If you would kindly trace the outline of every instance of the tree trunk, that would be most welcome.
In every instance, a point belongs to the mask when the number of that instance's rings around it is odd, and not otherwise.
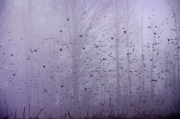
[[[116,27],[115,28],[115,40],[114,38],[115,42],[114,46],[115,48],[115,56],[116,60],[115,58],[116,62],[116,65],[115,63],[116,69],[116,79],[117,85],[116,83],[117,87],[117,99],[116,99],[119,104],[120,100],[120,81],[119,66],[119,48],[118,50],[119,46],[118,31],[118,12],[117,14],[118,10],[118,6],[117,5],[118,5],[118,1],[116,0],[116,9],[115,22]]]
[[[73,103],[76,107],[79,103],[79,90],[78,75],[78,62],[77,58],[73,58],[73,61],[72,65],[73,63],[72,72],[73,87],[73,96],[74,100],[73,98]]]

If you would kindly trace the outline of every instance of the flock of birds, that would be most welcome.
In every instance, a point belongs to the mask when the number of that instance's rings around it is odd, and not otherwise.
[[[88,34],[83,35],[79,34],[77,39],[82,39],[87,36],[91,40],[86,42],[83,46],[78,40],[74,45],[72,42],[67,41],[67,43],[61,43],[61,40],[56,40],[56,38],[46,38],[39,35],[36,40],[33,40],[33,48],[27,46],[23,52],[20,44],[18,46],[18,42],[22,42],[22,44],[29,43],[25,38],[20,38],[20,41],[13,41],[12,39],[11,32],[8,32],[8,43],[12,47],[7,50],[6,45],[7,41],[1,41],[3,45],[0,45],[1,61],[2,65],[0,71],[1,79],[0,90],[1,92],[8,91],[7,94],[10,93],[7,97],[11,98],[17,94],[21,97],[26,94],[26,91],[30,90],[34,95],[30,94],[31,98],[39,102],[37,104],[33,104],[39,107],[43,105],[49,106],[51,97],[54,101],[54,106],[65,103],[72,103],[74,97],[73,96],[72,73],[72,69],[76,67],[79,83],[80,95],[79,95],[81,102],[85,101],[85,98],[89,98],[86,103],[99,104],[103,107],[105,103],[109,106],[109,99],[115,104],[117,87],[116,86],[116,80],[117,74],[115,68],[117,64],[120,69],[120,80],[121,95],[125,101],[128,100],[128,94],[133,92],[134,99],[138,98],[140,103],[146,103],[146,99],[144,100],[139,99],[138,95],[142,96],[141,92],[142,86],[139,82],[142,78],[142,71],[145,75],[143,85],[150,85],[153,81],[153,87],[158,90],[158,85],[162,84],[164,85],[165,79],[168,80],[172,78],[172,70],[175,61],[167,58],[167,62],[163,62],[165,53],[174,53],[170,51],[163,53],[160,48],[163,44],[164,40],[160,37],[164,34],[158,30],[164,25],[152,25],[147,27],[152,33],[147,36],[156,40],[151,41],[144,45],[144,54],[139,53],[139,45],[134,39],[130,40],[129,45],[130,52],[127,52],[126,47],[126,38],[123,36],[134,34],[136,34],[130,38],[135,37],[137,32],[135,33],[127,31],[126,28],[122,27],[122,38],[117,42],[123,42],[119,46],[120,51],[119,58],[115,54],[115,46],[114,42],[115,38],[106,34],[103,34],[99,41],[99,36],[95,36]],[[75,59],[78,59],[76,65],[72,66],[73,58],[72,47],[80,45],[80,51],[78,47],[74,53],[81,54]],[[174,50],[180,49],[180,46],[177,46],[176,38],[167,38],[167,44],[178,47]],[[157,97],[156,103],[164,105],[165,104],[158,100],[164,100],[164,98]],[[59,30],[61,35],[67,35],[64,29]],[[128,88],[129,83],[131,84],[132,92],[128,92]],[[168,63],[169,70],[160,66],[166,65]],[[127,81],[128,77],[127,72],[130,72],[130,82]],[[168,81],[169,85],[173,86],[175,82]],[[145,86],[146,93],[150,92],[149,88]],[[71,22],[71,18],[66,18],[67,22]],[[160,95],[165,92],[161,88]],[[171,74],[169,77],[165,77],[165,74]],[[146,60],[140,61],[142,56]],[[17,98],[21,100],[21,102],[17,101],[20,105],[23,99]],[[126,67],[130,64],[130,70]],[[8,75],[7,79],[2,76]],[[116,64],[118,58],[120,63]],[[129,62],[127,62],[127,57],[129,57]],[[43,31],[49,31],[44,28]],[[176,31],[175,29],[171,29],[171,31]],[[3,86],[8,83],[7,87]],[[107,14],[104,18],[108,18]],[[6,69],[9,74],[6,74]],[[48,104],[43,104],[44,101]],[[121,47],[125,47],[122,50]],[[95,102],[91,102],[92,99]],[[167,84],[165,84],[167,89]]]

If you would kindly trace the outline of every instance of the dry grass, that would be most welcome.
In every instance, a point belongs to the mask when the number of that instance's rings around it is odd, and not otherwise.
[[[106,116],[105,116],[104,112],[106,111],[102,110],[91,116],[90,117],[87,110],[87,112],[86,116],[82,115],[84,114],[78,113],[78,116],[74,117],[73,118],[72,114],[68,111],[65,113],[60,117],[53,117],[53,115],[45,113],[43,117],[39,118],[39,115],[42,114],[43,109],[40,109],[39,112],[37,112],[36,116],[32,117],[30,117],[26,118],[25,115],[25,107],[24,110],[22,113],[22,117],[17,117],[16,114],[16,110],[14,114],[12,113],[9,115],[3,118],[4,119],[180,119],[180,115],[177,114],[172,112],[171,114],[161,113],[157,114],[159,113],[147,112],[149,113],[142,111],[143,112],[138,112],[136,115],[129,117],[128,116],[126,113],[118,114],[114,114],[113,112],[110,114]]]

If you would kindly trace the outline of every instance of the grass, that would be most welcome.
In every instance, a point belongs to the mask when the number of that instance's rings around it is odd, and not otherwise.
[[[137,114],[130,117],[126,114],[128,113],[114,114],[112,111],[111,114],[107,115],[105,115],[106,113],[104,110],[104,109],[96,113],[91,115],[92,116],[89,116],[89,112],[87,110],[87,112],[86,116],[85,116],[79,112],[77,116],[75,117],[73,117],[72,113],[71,113],[68,111],[65,113],[60,117],[53,117],[53,115],[49,114],[48,115],[46,111],[44,114],[43,113],[43,109],[40,109],[39,112],[37,112],[36,116],[32,117],[30,117],[26,118],[25,115],[25,107],[24,110],[22,113],[22,117],[17,117],[16,114],[16,110],[14,114],[12,113],[9,115],[1,119],[180,119],[180,115],[177,114],[173,112],[171,114],[163,113],[158,113],[160,114],[153,112],[155,113],[151,112],[147,112],[141,111],[143,112],[138,112]],[[40,114],[43,115],[45,115],[40,118],[39,116]]]

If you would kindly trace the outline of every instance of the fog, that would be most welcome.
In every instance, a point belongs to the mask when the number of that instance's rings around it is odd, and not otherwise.
[[[140,1],[132,0],[0,0],[0,118],[9,118],[13,119],[20,118],[44,118],[72,118],[85,117],[89,118],[96,114],[105,116],[112,115],[131,116],[141,114],[162,114],[166,115],[175,114],[180,114],[180,15],[180,4],[179,0],[138,0]]]

